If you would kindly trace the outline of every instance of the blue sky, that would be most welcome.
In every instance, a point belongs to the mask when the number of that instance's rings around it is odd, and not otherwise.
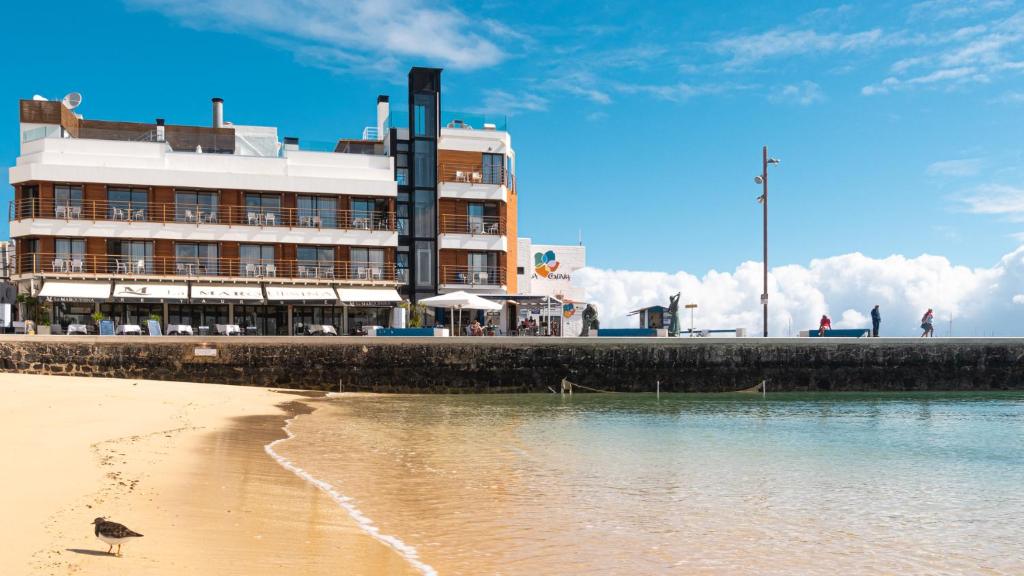
[[[869,256],[936,254],[970,267],[990,266],[1021,243],[1024,228],[1024,6],[1011,0],[820,4],[807,2],[647,3],[484,2],[460,4],[379,1],[367,3],[249,0],[130,0],[123,3],[18,3],[7,7],[0,45],[8,56],[0,100],[8,103],[0,120],[0,157],[12,165],[17,155],[17,98],[82,91],[86,118],[207,124],[211,96],[225,97],[226,118],[237,123],[278,125],[282,134],[323,141],[355,136],[374,119],[376,94],[387,93],[402,102],[406,69],[413,65],[444,67],[445,108],[507,114],[518,158],[521,233],[544,243],[573,243],[582,228],[590,265],[608,269],[676,271],[732,270],[745,261],[760,261],[760,207],[755,201],[762,144],[783,162],[771,175],[772,264],[800,263],[857,251]]]

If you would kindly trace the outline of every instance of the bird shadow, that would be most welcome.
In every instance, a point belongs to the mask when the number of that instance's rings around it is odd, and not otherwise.
[[[87,549],[66,549],[66,551],[75,553],[79,554],[95,556],[114,556],[114,554],[103,551]]]

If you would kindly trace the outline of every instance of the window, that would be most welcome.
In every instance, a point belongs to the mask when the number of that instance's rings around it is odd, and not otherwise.
[[[493,203],[480,203],[474,202],[468,204],[467,211],[468,232],[472,234],[493,233],[497,233],[498,213],[498,205]]]
[[[509,189],[514,189],[514,166],[513,157],[509,154],[506,158],[506,183]]]
[[[517,267],[517,275],[523,275],[525,274],[525,270],[524,267],[520,267]]]
[[[434,252],[432,243],[417,243],[416,250],[416,283],[417,287],[429,288],[433,286],[434,268]]]
[[[129,271],[137,274],[150,273],[154,270],[153,263],[153,241],[135,241],[109,240],[107,250],[110,260],[109,269],[115,272],[129,273]]]
[[[118,188],[109,188],[107,193],[108,207],[108,218],[115,220],[145,220],[148,207],[148,191],[144,189]]]
[[[436,184],[435,171],[436,173],[436,165],[434,143],[430,141],[417,140],[414,144],[414,182],[415,186],[420,187],[434,188]]]
[[[297,212],[298,222],[300,226],[329,228],[337,228],[337,199],[332,197],[313,196],[299,195],[297,199]]]
[[[19,214],[20,218],[29,218],[34,217],[39,214],[39,208],[40,196],[38,186],[34,185],[21,187],[21,200]]]
[[[436,104],[435,94],[431,93],[418,93],[414,95],[414,136],[432,138],[436,137],[436,118],[435,114]]]
[[[64,269],[72,271],[84,271],[85,251],[85,240],[78,238],[57,238],[55,241],[55,258],[63,261]]]
[[[352,226],[353,228],[378,229],[386,229],[388,218],[388,204],[386,199],[364,198],[353,198],[351,202],[352,218]]]
[[[175,250],[176,261],[175,274],[200,275],[218,275],[218,245],[214,243],[175,243]]]
[[[245,196],[246,216],[245,223],[252,225],[281,225],[281,199],[280,195],[272,194],[248,193]]]
[[[335,259],[335,251],[333,247],[317,246],[299,246],[297,249],[297,258],[300,264],[318,265],[319,264],[332,264]]]
[[[482,156],[482,182],[485,184],[503,184],[503,175],[504,155],[500,154],[492,154],[484,153]]]
[[[401,284],[408,284],[409,280],[408,270],[409,264],[409,253],[406,251],[399,251],[396,255],[396,280]]]
[[[239,247],[240,253],[240,259],[242,263],[261,264],[274,264],[275,260],[275,245],[256,245],[244,244]]]
[[[218,194],[214,192],[176,191],[175,196],[175,220],[181,222],[217,222]]]
[[[20,272],[32,272],[41,270],[42,263],[39,253],[39,241],[36,237],[29,239],[18,239],[15,255],[19,265],[18,267]]]
[[[436,236],[436,207],[434,194],[432,191],[418,190],[415,192],[414,211],[414,235],[417,237],[432,237]]]
[[[367,263],[373,266],[383,266],[385,259],[385,254],[383,249],[364,248],[351,248],[351,258],[353,263]]]
[[[399,150],[404,150],[396,153],[396,180],[399,185],[408,185],[408,170],[409,164],[408,143],[404,144],[399,144]]]
[[[399,235],[408,235],[409,231],[409,208],[407,203],[401,203],[396,206],[397,212],[397,228]]]
[[[55,216],[61,218],[80,218],[83,197],[82,186],[57,185],[54,190],[54,206]]]

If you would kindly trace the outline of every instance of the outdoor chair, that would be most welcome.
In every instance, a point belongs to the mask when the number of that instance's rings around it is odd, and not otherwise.
[[[245,276],[250,277],[254,277],[258,275],[256,265],[252,263],[245,263]]]
[[[69,210],[71,219],[80,219],[82,210],[81,206],[71,206]]]
[[[195,222],[196,220],[196,215],[190,210],[185,210],[185,218],[186,222]]]
[[[335,275],[333,266],[323,266],[319,268],[321,277],[334,279]]]
[[[55,258],[52,262],[52,272],[63,272],[65,265],[64,260],[60,258]]]
[[[71,272],[80,272],[78,273],[84,272],[84,265],[83,260],[79,259],[72,259],[71,264]]]
[[[265,275],[269,277],[276,277],[276,264],[266,264],[265,267]]]
[[[383,280],[383,271],[381,268],[373,267],[370,270],[370,275],[373,280]]]
[[[59,206],[55,206],[55,218],[67,218],[67,207],[62,205],[57,205]]]
[[[176,263],[176,274],[181,275],[186,275],[186,269],[184,264],[182,263]]]
[[[125,220],[125,212],[121,208],[113,207],[112,212],[113,219],[118,220]]]
[[[309,270],[306,266],[300,265],[297,268],[298,277],[302,278],[311,277]]]
[[[253,212],[247,212],[247,221],[248,225],[257,225],[259,222],[259,218],[257,213]]]
[[[144,274],[146,271],[146,263],[144,259],[138,259],[136,263],[135,269],[137,274]]]
[[[115,273],[123,273],[128,274],[128,263],[119,259],[115,260]]]
[[[479,172],[473,172],[472,175],[472,183],[481,183],[482,181],[482,174]]]
[[[264,217],[266,225],[271,226],[276,226],[276,215],[273,213],[267,213]]]
[[[136,221],[142,221],[146,219],[145,212],[144,210],[140,209],[135,211],[133,216],[132,219]]]

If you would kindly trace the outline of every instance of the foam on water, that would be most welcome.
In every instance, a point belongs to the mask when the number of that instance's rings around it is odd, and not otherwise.
[[[265,451],[269,455],[283,467],[321,490],[331,497],[340,507],[344,509],[363,531],[375,539],[394,549],[425,576],[437,576],[437,571],[431,566],[420,559],[416,548],[394,536],[382,533],[372,520],[360,511],[351,498],[341,493],[329,483],[314,476],[278,453],[273,448],[278,444],[296,437],[289,428],[294,418],[286,420],[283,429],[287,436],[273,441],[265,445]]]

